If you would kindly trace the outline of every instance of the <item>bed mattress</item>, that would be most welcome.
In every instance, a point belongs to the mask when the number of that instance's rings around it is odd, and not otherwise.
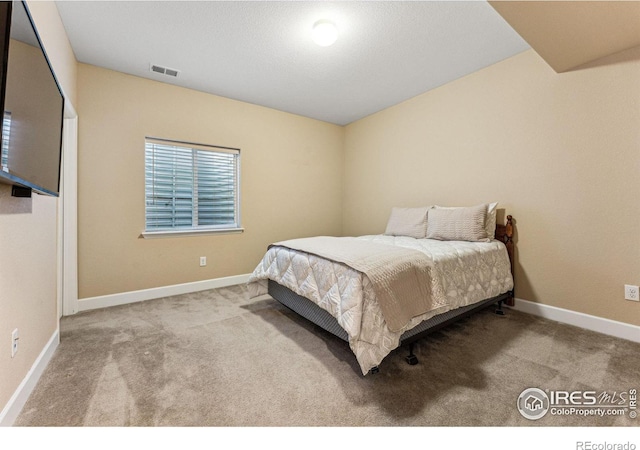
[[[269,248],[247,282],[251,298],[268,294],[268,279],[272,280],[313,302],[334,317],[347,334],[349,344],[364,374],[377,365],[399,345],[402,334],[434,316],[498,296],[513,289],[513,282],[507,250],[504,244],[496,240],[489,242],[443,241],[402,236],[370,235],[355,238],[392,246],[404,247],[421,251],[432,263],[431,292],[439,306],[427,313],[414,317],[401,330],[391,331],[387,325],[368,277],[346,265],[276,244]]]

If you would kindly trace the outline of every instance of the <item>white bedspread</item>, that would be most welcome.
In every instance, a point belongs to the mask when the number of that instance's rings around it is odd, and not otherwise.
[[[269,249],[250,277],[248,285],[251,298],[267,293],[268,279],[272,279],[296,293],[309,299],[330,313],[347,333],[349,337],[349,344],[364,374],[381,362],[383,358],[398,346],[401,334],[429,318],[441,313],[499,295],[513,289],[513,280],[506,248],[500,241],[483,242],[442,241],[380,235],[372,235],[357,238],[378,243],[414,249],[422,252],[433,260],[431,287],[432,295],[444,305],[428,313],[415,317],[403,329],[393,332],[387,327],[370,282],[366,276],[348,266],[298,251],[276,246]]]

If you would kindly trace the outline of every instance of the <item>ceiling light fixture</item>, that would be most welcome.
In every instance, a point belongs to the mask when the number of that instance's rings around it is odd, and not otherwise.
[[[338,30],[335,24],[328,20],[318,20],[313,26],[312,37],[314,41],[317,45],[324,46],[329,46],[333,44],[337,39],[338,35]]]

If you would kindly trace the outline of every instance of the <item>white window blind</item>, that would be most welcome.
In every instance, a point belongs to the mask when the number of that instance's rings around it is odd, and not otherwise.
[[[146,231],[220,229],[239,229],[239,149],[235,149],[146,138],[145,143],[145,163]]]
[[[8,165],[8,154],[10,137],[11,123],[11,113],[5,110],[2,125],[2,137],[0,155],[0,169],[6,172],[10,171],[9,170]]]

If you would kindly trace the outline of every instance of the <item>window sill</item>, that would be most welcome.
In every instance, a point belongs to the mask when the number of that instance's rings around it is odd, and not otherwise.
[[[244,232],[244,228],[215,228],[211,229],[203,228],[201,229],[168,230],[156,231],[143,231],[140,237],[147,239],[162,238],[179,237],[196,236],[220,234],[235,234]]]

